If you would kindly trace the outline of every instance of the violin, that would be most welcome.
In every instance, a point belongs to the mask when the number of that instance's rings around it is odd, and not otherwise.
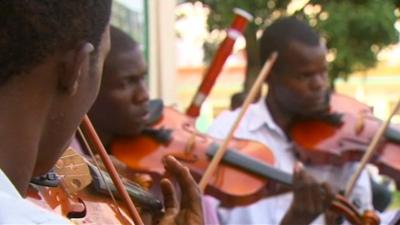
[[[150,174],[158,179],[166,173],[162,163],[163,158],[169,155],[173,156],[183,164],[188,167],[195,179],[199,180],[207,167],[210,160],[206,153],[207,149],[212,149],[217,148],[219,142],[206,135],[197,133],[194,124],[194,119],[188,117],[172,108],[166,107],[163,111],[161,119],[150,129],[145,130],[145,134],[137,137],[123,138],[114,141],[111,145],[111,151],[113,155],[135,171]],[[264,195],[265,187],[267,184],[267,180],[228,165],[221,165],[207,188],[207,193],[221,199],[227,205],[244,205],[249,204],[259,199]],[[245,153],[254,157],[260,158],[272,165],[274,162],[274,157],[271,151],[266,148],[263,144],[256,142],[236,139],[228,147]]]
[[[84,161],[74,153],[72,149],[68,149],[56,164],[55,169],[61,177],[59,184],[55,183],[54,187],[50,187],[37,185],[30,185],[28,190],[27,199],[44,208],[48,209],[66,217],[76,223],[81,224],[87,223],[91,224],[100,223],[115,223],[128,224],[131,222],[126,214],[118,213],[120,209],[115,208],[111,203],[111,201],[106,198],[91,194],[86,188],[92,181],[89,170]]]
[[[27,199],[42,207],[53,211],[62,215],[78,224],[133,224],[132,220],[128,216],[125,208],[118,205],[109,197],[102,194],[107,192],[104,187],[111,184],[111,180],[107,174],[103,174],[105,180],[101,179],[98,170],[96,170],[93,165],[88,165],[86,161],[73,150],[69,148],[60,159],[55,166],[55,173],[50,173],[44,178],[36,179],[34,183],[29,186]],[[128,181],[124,181],[128,191],[134,202],[141,206],[140,210],[159,212],[162,208],[161,202],[134,183]],[[115,188],[111,191],[115,192]]]
[[[382,122],[373,116],[371,108],[349,97],[337,94],[331,96],[330,113],[319,118],[306,119],[295,122],[291,129],[290,136],[295,144],[298,155],[301,160],[306,163],[319,164],[329,164],[340,165],[349,161],[359,161],[364,154],[374,135],[382,123]],[[384,141],[381,142],[378,149],[371,162],[378,166],[380,173],[392,177],[399,187],[400,181],[400,156],[398,153],[400,150],[400,131],[393,127],[389,127],[384,134]]]
[[[293,185],[293,178],[291,174],[285,172],[275,168],[270,165],[262,160],[246,155],[241,152],[232,150],[227,150],[224,155],[222,159],[223,162],[236,167],[241,168],[247,171],[260,176],[275,182],[269,182],[270,185],[280,185],[278,184],[285,185],[286,191],[290,190]],[[380,220],[376,213],[372,210],[367,210],[362,214],[359,213],[356,208],[347,201],[344,197],[340,195],[336,195],[335,198],[331,204],[330,208],[336,212],[345,216],[348,221],[352,224],[359,225],[378,225],[380,222]],[[206,152],[210,157],[214,157],[217,152],[217,149],[211,149]],[[276,189],[274,190],[285,190],[281,188]]]

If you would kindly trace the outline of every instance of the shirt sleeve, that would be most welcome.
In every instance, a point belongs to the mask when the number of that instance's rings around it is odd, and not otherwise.
[[[60,224],[64,225],[73,224],[70,221],[50,211],[43,209],[24,199],[14,198],[11,196],[0,192],[0,224]]]

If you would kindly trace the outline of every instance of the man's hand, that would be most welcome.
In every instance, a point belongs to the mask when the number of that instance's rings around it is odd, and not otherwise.
[[[164,198],[165,209],[165,213],[158,224],[161,225],[203,225],[203,214],[201,197],[201,193],[195,181],[192,177],[188,169],[182,166],[176,159],[169,155],[164,162],[167,172],[176,178],[181,190],[181,203],[179,204],[176,192],[171,182],[167,179],[163,179],[161,182],[161,187]]]
[[[294,197],[291,205],[289,209],[283,219],[281,223],[285,225],[292,224],[309,224],[319,215],[325,211],[329,207],[331,203],[334,198],[334,195],[329,186],[325,183],[320,184],[311,176],[304,171],[302,164],[297,163],[294,169],[293,182],[294,188],[293,186]]]

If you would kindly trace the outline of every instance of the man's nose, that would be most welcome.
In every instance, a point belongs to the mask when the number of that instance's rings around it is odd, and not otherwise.
[[[319,73],[314,75],[312,81],[311,80],[310,85],[311,89],[317,91],[322,90],[326,88],[328,84],[327,81],[327,75],[324,73]]]
[[[138,86],[138,88],[136,92],[135,91],[133,98],[134,96],[134,101],[138,103],[143,103],[149,101],[149,95],[148,90],[144,82],[141,82]]]

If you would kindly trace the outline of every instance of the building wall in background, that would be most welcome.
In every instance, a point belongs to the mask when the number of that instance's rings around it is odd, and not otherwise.
[[[143,51],[146,52],[147,50],[147,31],[146,4],[146,0],[115,0],[113,3],[111,23],[129,34],[136,40],[140,43]]]
[[[125,31],[131,35],[142,45],[142,49],[147,58],[149,69],[148,82],[150,94],[152,98],[162,98],[166,104],[171,104],[176,103],[175,94],[176,96],[176,84],[175,80],[176,74],[175,49],[175,12],[176,0],[115,0],[113,6],[113,13],[111,23]]]
[[[176,96],[178,84],[176,78],[176,51],[175,14],[176,0],[148,0],[148,7],[149,29],[149,82],[150,96],[153,98],[161,98],[166,105],[176,104]]]

